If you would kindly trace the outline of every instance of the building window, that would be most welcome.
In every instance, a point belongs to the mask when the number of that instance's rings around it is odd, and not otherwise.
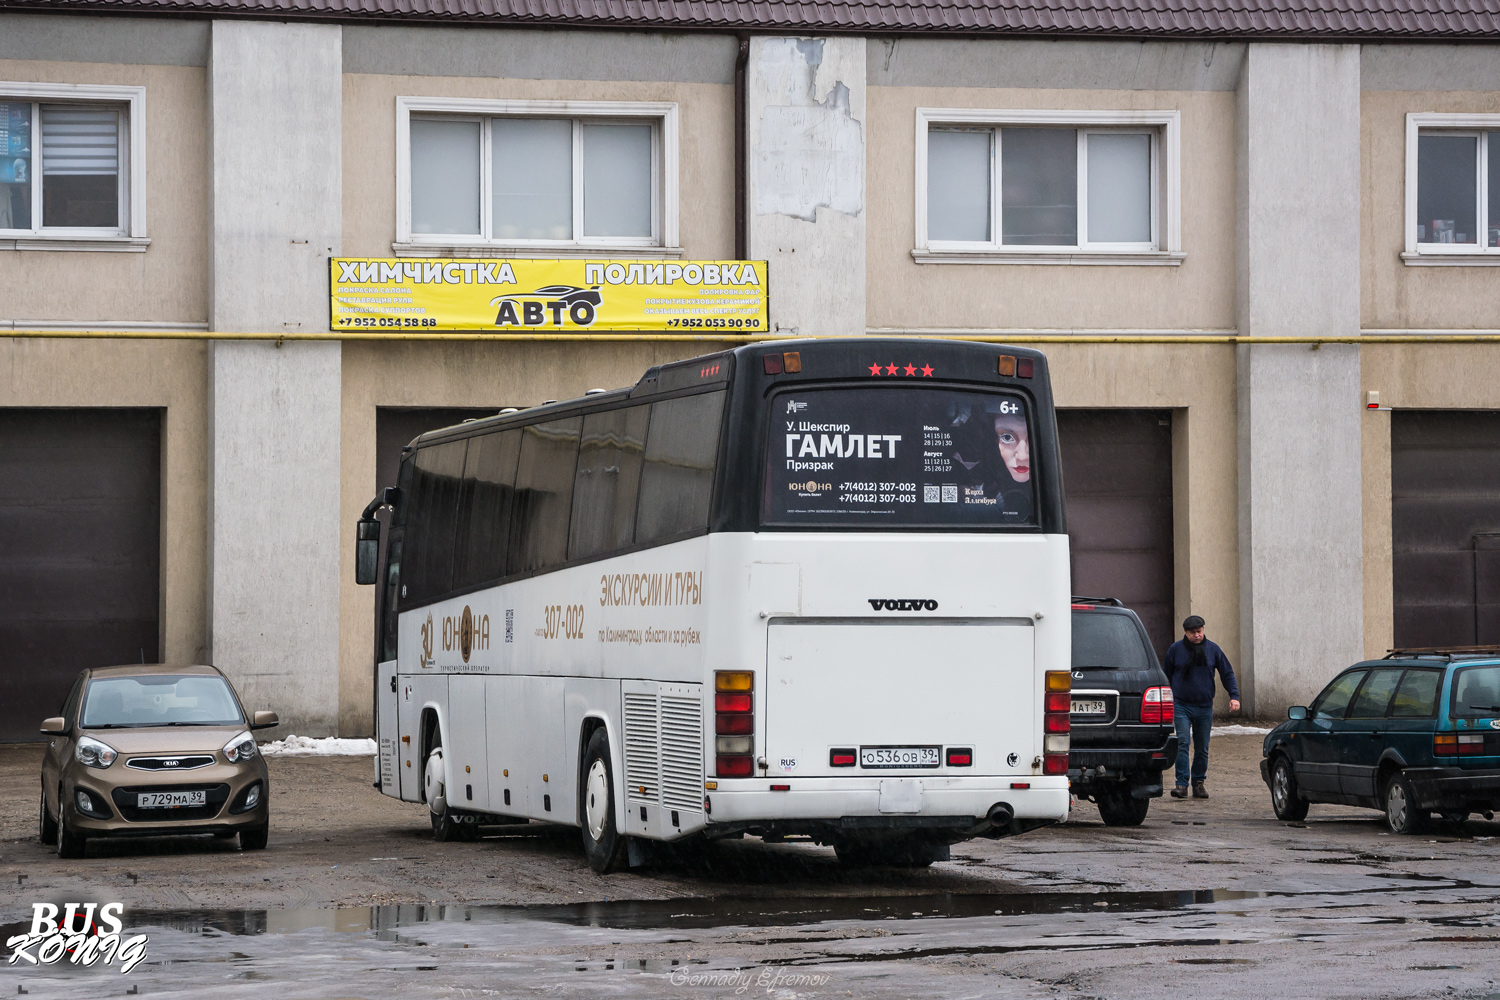
[[[1407,182],[1407,257],[1450,258],[1447,262],[1464,263],[1453,258],[1467,256],[1493,259],[1476,262],[1500,264],[1500,115],[1408,115]]]
[[[920,261],[1178,263],[1182,256],[1178,247],[1177,112],[992,112],[957,109],[919,109],[917,124],[917,247],[913,255]]]
[[[134,243],[129,247],[100,246],[99,249],[144,249],[144,231],[139,124],[145,92],[140,88],[89,87],[0,83],[0,238],[6,248],[47,249],[47,241],[64,241],[69,249],[88,249],[79,243]]]
[[[402,98],[397,123],[402,145],[397,248],[500,247],[543,251],[628,249],[671,253],[676,245],[676,106],[660,104],[452,101]]]

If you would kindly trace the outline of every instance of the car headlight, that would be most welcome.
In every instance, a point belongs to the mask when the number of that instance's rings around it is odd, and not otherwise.
[[[109,767],[116,759],[118,755],[115,749],[98,740],[85,736],[79,739],[75,748],[75,756],[77,761],[91,767],[103,769]]]
[[[256,755],[257,747],[254,739],[249,732],[242,732],[229,741],[223,748],[222,752],[231,763],[238,763],[250,760]]]

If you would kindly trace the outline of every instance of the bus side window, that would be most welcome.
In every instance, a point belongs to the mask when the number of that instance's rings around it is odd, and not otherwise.
[[[630,546],[634,540],[636,507],[649,415],[647,404],[589,414],[584,419],[571,519],[569,558],[585,558]]]
[[[461,588],[499,579],[507,574],[507,553],[515,493],[515,483],[522,433],[518,428],[488,434],[471,439],[459,503],[457,538],[455,544],[454,588]]]
[[[635,542],[641,544],[707,528],[725,393],[717,391],[653,403],[641,482]]]
[[[582,417],[571,417],[528,426],[523,429],[517,475],[507,568],[511,574],[540,570],[562,563],[566,558],[574,478],[577,467]]]
[[[407,511],[407,528],[402,582],[405,589],[403,604],[408,607],[433,600],[453,589],[453,547],[459,488],[463,473],[467,441],[460,440],[418,450],[415,460],[412,501]]]

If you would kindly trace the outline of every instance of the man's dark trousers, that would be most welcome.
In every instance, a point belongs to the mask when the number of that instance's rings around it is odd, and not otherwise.
[[[1192,750],[1191,780],[1197,783],[1206,780],[1208,761],[1208,750],[1213,718],[1213,705],[1198,706],[1177,703],[1173,709],[1178,742],[1178,751],[1176,765],[1176,784],[1180,787],[1187,787],[1189,783],[1189,741],[1191,736]]]

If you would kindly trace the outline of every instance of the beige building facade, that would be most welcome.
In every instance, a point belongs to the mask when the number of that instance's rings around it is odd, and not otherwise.
[[[1,169],[0,445],[42,440],[51,459],[0,501],[0,534],[41,542],[0,547],[0,585],[19,596],[9,629],[29,658],[0,661],[0,685],[41,705],[91,658],[216,662],[254,708],[275,707],[286,734],[370,734],[374,593],[354,584],[354,524],[411,434],[458,418],[633,383],[647,367],[722,346],[644,337],[612,341],[326,339],[328,257],[555,257],[600,253],[607,239],[506,236],[498,144],[478,158],[491,218],[467,236],[442,227],[466,207],[413,189],[413,172],[462,169],[466,137],[572,120],[585,217],[612,181],[587,165],[618,123],[650,125],[648,234],[616,255],[671,260],[768,259],[772,328],[784,335],[976,336],[1018,342],[1045,337],[1061,416],[1077,593],[1104,589],[1141,609],[1160,651],[1188,613],[1200,614],[1241,673],[1248,712],[1267,719],[1309,699],[1338,668],[1393,647],[1500,642],[1500,574],[1489,593],[1489,536],[1500,524],[1500,344],[1443,341],[1500,332],[1500,138],[1500,41],[1050,38],[599,30],[0,12],[0,153],[27,164]],[[111,431],[122,412],[147,415],[134,445],[159,454],[129,513],[112,510]],[[0,739],[28,739],[29,716],[0,720]],[[109,587],[130,589],[135,610],[110,617]]]

